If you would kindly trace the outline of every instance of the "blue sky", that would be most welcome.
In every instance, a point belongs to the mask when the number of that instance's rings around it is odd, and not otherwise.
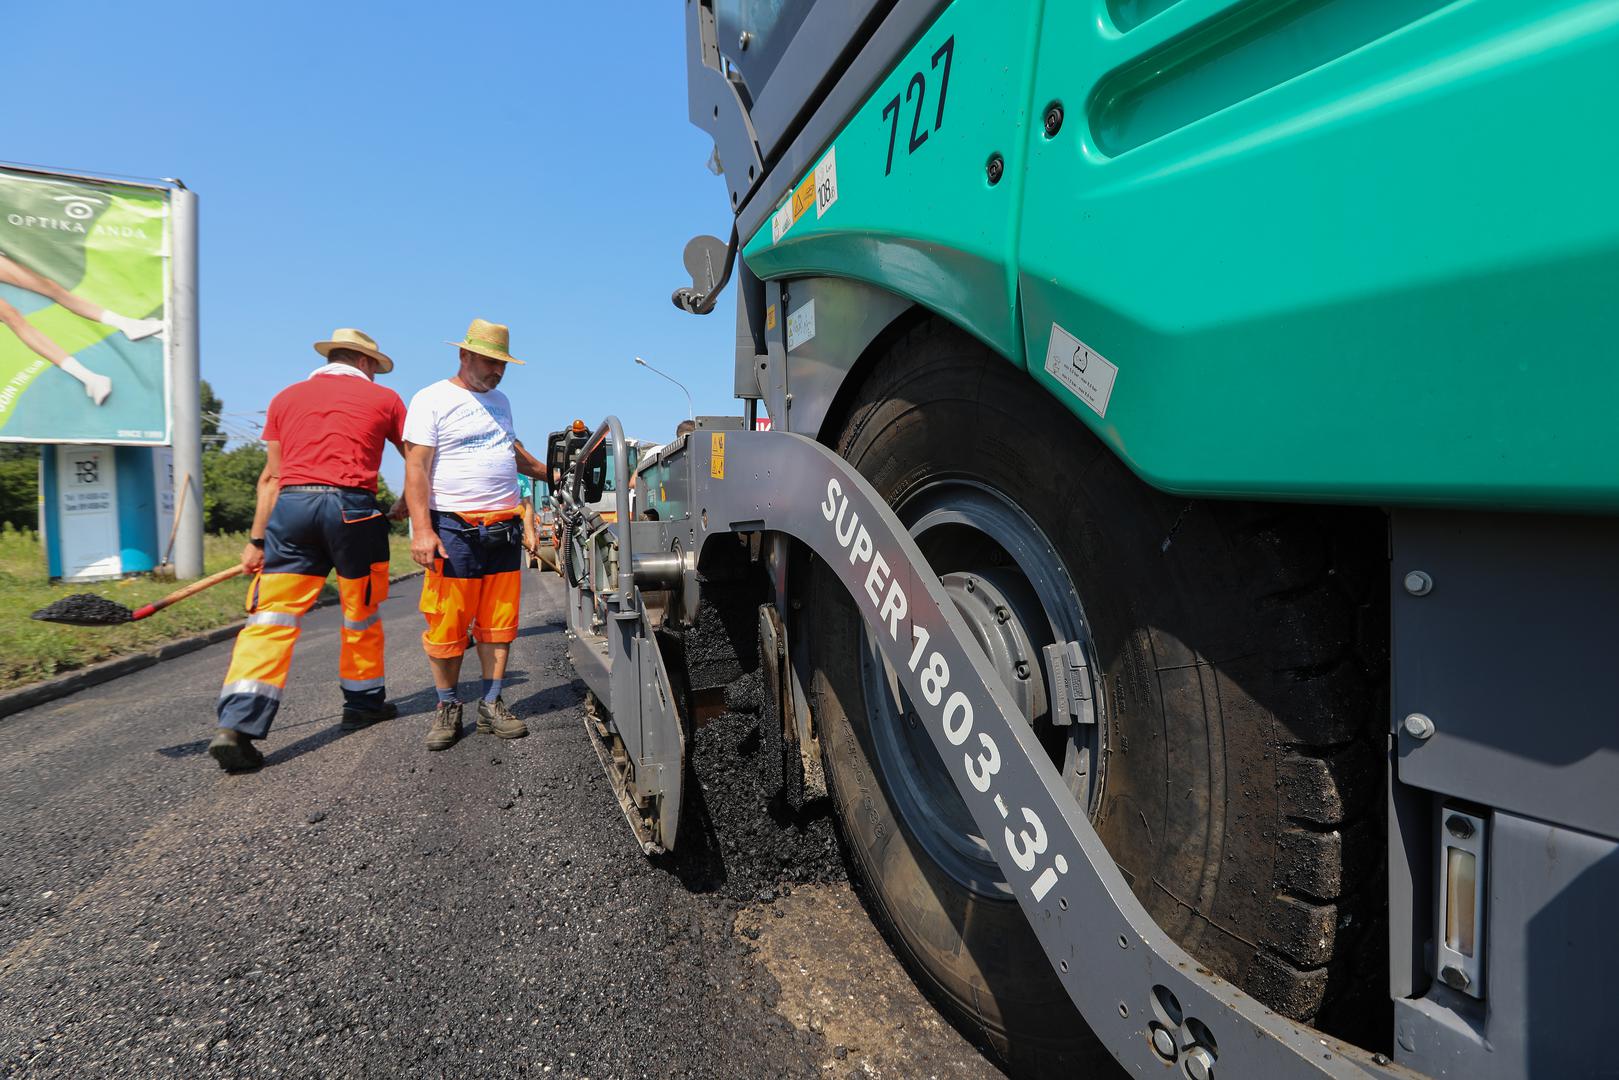
[[[686,412],[679,390],[631,363],[637,352],[687,383],[700,412],[739,412],[730,389],[735,307],[729,295],[702,319],[676,311],[668,295],[684,278],[681,249],[694,234],[729,232],[724,183],[704,168],[712,142],[686,119],[682,9],[674,0],[596,6],[549,3],[290,3],[255,5],[179,0],[157,7],[91,0],[70,6],[20,5],[6,13],[8,83],[27,88],[0,120],[0,160],[131,175],[179,177],[200,196],[202,370],[231,413],[250,413],[319,362],[309,345],[339,325],[363,327],[397,362],[386,382],[404,395],[454,371],[454,341],[474,315],[512,325],[513,354],[531,362],[505,378],[519,433],[531,446],[575,415],[593,422],[616,409],[630,434],[663,441]],[[390,449],[382,472],[397,488],[403,467]]]

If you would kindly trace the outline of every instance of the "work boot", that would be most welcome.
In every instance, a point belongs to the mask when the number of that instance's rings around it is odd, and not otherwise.
[[[341,726],[346,729],[353,730],[365,727],[375,723],[393,719],[398,715],[398,706],[391,702],[386,702],[374,708],[365,708],[345,706],[342,713]]]
[[[433,722],[425,739],[427,750],[436,751],[447,749],[456,743],[461,735],[462,705],[459,701],[438,704]]]
[[[480,700],[478,707],[477,731],[481,733],[491,733],[502,739],[515,739],[525,737],[528,733],[528,729],[522,720],[506,705],[500,696],[492,703]]]
[[[264,764],[264,757],[256,748],[249,737],[234,729],[220,728],[208,746],[208,751],[224,771],[232,773],[258,769]]]

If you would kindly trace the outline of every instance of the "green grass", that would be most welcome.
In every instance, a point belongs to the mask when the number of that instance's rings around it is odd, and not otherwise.
[[[44,548],[36,532],[5,527],[0,533],[0,689],[12,688],[97,662],[147,650],[166,642],[239,620],[245,616],[246,579],[237,579],[220,584],[139,622],[103,627],[77,627],[32,620],[30,613],[73,593],[96,593],[134,610],[179,588],[182,583],[157,580],[149,576],[89,584],[53,584],[48,581]],[[239,533],[211,535],[205,538],[204,559],[206,573],[224,569],[238,561],[246,536]],[[391,535],[391,569],[395,575],[419,569],[409,556],[408,538]],[[336,590],[330,579],[321,597],[335,597]]]

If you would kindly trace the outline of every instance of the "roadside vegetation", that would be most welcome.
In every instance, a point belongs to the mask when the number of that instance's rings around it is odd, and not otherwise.
[[[236,580],[216,586],[140,622],[108,627],[77,627],[32,620],[29,614],[57,600],[79,592],[100,595],[133,610],[176,590],[182,583],[147,575],[96,583],[50,583],[45,552],[38,531],[38,445],[0,445],[0,691],[94,663],[130,654],[244,618],[246,581]],[[238,561],[253,517],[256,481],[266,459],[263,444],[249,437],[257,429],[221,429],[223,405],[203,382],[205,573],[226,569]],[[405,525],[398,523],[391,534],[391,570],[395,576],[419,569],[410,557]],[[379,500],[387,507],[394,498],[384,482],[379,484]],[[337,595],[332,579],[321,594],[324,601]]]
[[[8,523],[0,527],[0,666],[0,691],[94,663],[130,654],[242,619],[245,615],[246,580],[232,580],[205,591],[139,622],[103,627],[78,627],[32,620],[30,613],[74,593],[92,593],[134,609],[178,589],[181,583],[148,575],[96,583],[52,583],[47,580],[45,554],[37,531],[19,530]],[[246,532],[210,534],[205,540],[205,570],[210,573],[231,566],[239,560]],[[419,569],[410,557],[408,538],[391,536],[391,569],[395,576]],[[322,591],[322,600],[336,597],[335,578]]]

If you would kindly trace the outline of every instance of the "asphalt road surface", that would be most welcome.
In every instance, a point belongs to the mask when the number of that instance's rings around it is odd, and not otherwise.
[[[513,743],[471,733],[450,751],[430,755],[421,746],[434,699],[418,645],[417,581],[401,582],[385,606],[390,686],[402,717],[352,734],[338,727],[337,607],[309,615],[262,772],[227,777],[205,753],[229,641],[0,721],[0,1074],[35,1076],[415,1076],[716,1077],[795,1076],[990,1077],[1000,1074],[923,1000],[888,952],[844,880],[829,819],[773,819],[749,793],[747,718],[727,717],[697,733],[694,757],[704,799],[689,852],[649,861],[635,847],[583,730],[582,690],[565,658],[558,578],[530,572],[506,694],[533,734]],[[464,698],[477,687],[470,657]]]

